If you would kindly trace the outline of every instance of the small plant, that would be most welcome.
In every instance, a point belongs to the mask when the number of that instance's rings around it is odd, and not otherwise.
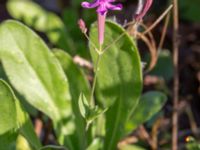
[[[132,23],[128,23],[123,27],[115,22],[110,20],[106,20],[107,10],[122,10],[122,4],[113,4],[114,0],[96,0],[91,3],[86,2],[82,2],[83,8],[93,8],[97,7],[97,21],[91,25],[89,35],[87,35],[88,30],[83,20],[79,20],[79,27],[88,40],[89,44],[90,53],[94,67],[89,67],[93,69],[94,74],[91,87],[86,73],[73,60],[74,51],[70,42],[76,43],[70,36],[61,20],[54,14],[46,12],[34,3],[30,1],[12,1],[8,2],[8,8],[12,7],[14,3],[30,9],[34,9],[35,13],[32,17],[30,13],[21,17],[22,9],[17,13],[10,9],[11,15],[17,19],[21,19],[27,24],[37,30],[46,33],[49,41],[58,47],[51,50],[39,36],[27,26],[15,20],[9,20],[0,24],[0,61],[2,65],[2,71],[0,83],[0,112],[1,116],[0,125],[0,148],[25,150],[51,150],[55,149],[82,150],[113,150],[118,149],[125,150],[128,145],[117,145],[120,141],[140,125],[148,120],[160,110],[166,101],[166,97],[163,93],[152,91],[141,95],[142,89],[142,64],[136,42],[136,37],[126,32],[132,28],[137,30],[137,26],[145,15],[152,4],[151,0],[145,2],[141,1]],[[30,118],[27,103],[43,113],[53,122],[53,126],[57,143],[56,146],[51,145],[43,147],[40,141],[36,135]]]

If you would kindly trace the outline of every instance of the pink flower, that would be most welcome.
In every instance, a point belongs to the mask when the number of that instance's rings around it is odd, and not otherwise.
[[[82,7],[87,8],[93,8],[97,7],[97,13],[101,14],[102,15],[106,14],[108,11],[109,10],[120,10],[122,9],[122,5],[120,4],[118,4],[114,5],[110,3],[115,2],[115,0],[94,0],[94,1],[90,3],[88,2],[82,2]]]
[[[82,2],[82,7],[87,8],[96,8],[97,6],[98,20],[98,34],[99,44],[102,45],[104,41],[104,37],[105,25],[106,13],[107,15],[108,10],[121,10],[123,5],[119,4],[114,5],[110,3],[115,2],[115,0],[94,0],[94,1],[90,3],[88,2]]]

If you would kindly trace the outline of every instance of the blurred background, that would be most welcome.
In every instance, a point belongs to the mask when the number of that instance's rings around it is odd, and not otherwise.
[[[14,18],[23,22],[34,29],[44,40],[48,43],[49,47],[58,47],[63,49],[70,53],[73,56],[78,55],[86,60],[90,61],[89,51],[87,47],[87,41],[79,30],[77,23],[79,18],[83,18],[89,28],[90,24],[96,20],[96,15],[95,10],[85,10],[80,6],[81,0],[14,0],[10,1],[4,0],[0,0],[0,22],[5,20]],[[179,106],[177,111],[179,112],[179,149],[200,150],[200,123],[200,17],[199,13],[200,7],[200,0],[180,0],[179,3],[180,27],[179,36],[180,43],[179,76],[180,83],[179,92]],[[171,126],[173,91],[173,76],[174,74],[172,58],[172,24],[170,19],[166,34],[166,38],[162,47],[159,51],[159,56],[158,61],[154,69],[150,72],[144,75],[144,91],[153,90],[157,90],[165,92],[168,97],[167,103],[161,111],[147,122],[146,124],[138,128],[131,136],[139,140],[141,145],[147,149],[152,149],[152,145],[151,141],[158,143],[157,149],[170,149],[171,143]],[[122,24],[132,20],[135,11],[137,7],[138,0],[118,0],[123,4],[124,8],[122,12],[112,12],[107,14],[113,19]],[[43,134],[42,139],[44,144],[54,143],[54,139],[51,135],[52,130],[50,123],[43,121],[46,119],[41,119],[41,114],[33,110],[30,111],[37,130]],[[144,19],[144,23],[149,26],[162,14],[171,2],[167,0],[154,0],[153,5],[149,12]],[[157,45],[159,44],[163,30],[165,20],[164,18],[152,32],[155,38],[155,41]],[[149,54],[149,50],[141,40],[138,44],[142,59],[143,62],[148,62]],[[49,21],[44,22],[43,16],[49,14]],[[31,3],[27,5],[24,5],[27,1]]]

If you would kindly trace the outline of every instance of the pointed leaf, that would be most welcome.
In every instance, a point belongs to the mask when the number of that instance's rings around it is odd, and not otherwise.
[[[0,112],[1,116],[0,123],[0,135],[1,135],[15,128],[16,128],[17,124],[16,125],[17,119],[16,113],[15,100],[13,96],[10,92],[10,90],[8,86],[6,86],[6,83],[2,80],[0,80]]]
[[[72,101],[72,106],[75,117],[74,119],[76,128],[76,135],[73,145],[77,147],[76,149],[83,150],[85,149],[89,138],[88,139],[88,135],[86,135],[85,129],[86,123],[84,119],[81,115],[79,108],[79,96],[81,92],[84,93],[85,97],[88,99],[89,99],[90,93],[90,87],[89,83],[79,66],[76,65],[73,61],[72,57],[68,54],[65,52],[61,50],[55,49],[54,52],[55,55],[59,61],[68,79],[70,92],[71,93]],[[60,133],[63,134],[63,132]]]
[[[87,118],[89,114],[90,109],[89,106],[88,102],[86,98],[82,92],[79,97],[79,107],[82,117],[87,119]]]
[[[5,115],[9,115],[8,118],[14,118],[12,123],[6,120],[3,118],[1,118],[0,123],[0,125],[4,125],[6,123],[8,127],[12,127],[4,131],[5,134],[3,134],[0,138],[0,146],[1,146],[10,141],[12,142],[16,140],[16,136],[18,133],[23,135],[27,140],[30,144],[30,145],[36,149],[40,148],[42,146],[41,145],[35,133],[32,125],[27,114],[24,111],[21,106],[19,102],[16,98],[14,94],[14,93],[10,87],[5,81],[1,80],[0,81],[0,107],[0,112],[5,111],[1,114]],[[6,101],[10,106],[10,108],[8,108],[5,110],[5,105],[1,105]],[[3,141],[3,136],[4,138],[5,141]],[[1,130],[4,129],[4,128],[1,128]],[[12,104],[11,106],[11,102],[12,100]],[[5,131],[6,131],[8,132],[5,133]],[[15,137],[14,139],[12,138]]]

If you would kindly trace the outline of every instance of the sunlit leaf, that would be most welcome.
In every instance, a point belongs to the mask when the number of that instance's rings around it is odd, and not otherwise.
[[[67,79],[64,74],[58,62],[48,48],[40,38],[32,31],[22,24],[18,22],[14,21],[7,21],[0,25],[0,58],[6,73],[9,79],[12,84],[20,94],[24,95],[29,102],[31,104],[37,108],[45,113],[54,120],[58,120],[62,117],[70,114],[70,98]]]
[[[124,146],[120,147],[120,150],[146,150],[146,149],[136,145],[122,145]]]
[[[1,131],[5,131],[1,133],[0,140],[0,147],[3,147],[3,145],[11,145],[11,143],[15,143],[18,133],[19,134],[23,135],[29,143],[34,149],[37,149],[41,147],[41,145],[35,133],[32,125],[27,114],[25,113],[11,88],[9,86],[5,81],[1,80],[0,81],[0,92],[1,90],[0,97],[0,112],[5,115],[9,115],[8,118],[1,118],[0,123],[2,125],[1,127]],[[5,102],[9,105],[9,109],[6,105],[3,105],[4,103]],[[11,122],[6,119],[11,118],[12,118],[12,122]],[[6,124],[8,128],[4,128],[3,125],[4,125]],[[13,144],[12,144],[13,146],[15,145]],[[5,109],[6,107],[6,111]]]
[[[27,24],[29,26],[34,28],[39,31],[43,32],[47,34],[47,36],[52,43],[57,45],[61,48],[71,53],[73,53],[74,47],[73,42],[68,34],[67,30],[64,24],[60,18],[55,14],[51,12],[49,12],[45,10],[39,5],[38,4],[31,1],[26,1],[22,0],[24,1],[9,1],[7,4],[8,11],[11,15],[13,17],[16,19],[21,20]]]

